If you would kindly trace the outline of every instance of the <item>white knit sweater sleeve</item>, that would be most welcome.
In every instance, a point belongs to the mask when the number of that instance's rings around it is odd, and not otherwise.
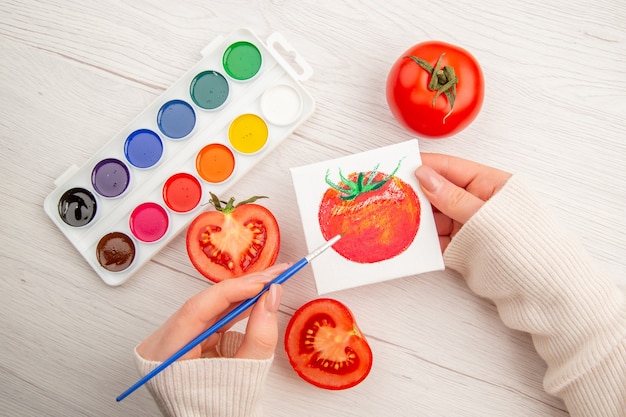
[[[163,415],[169,417],[257,417],[261,415],[260,404],[260,396],[273,359],[261,360],[231,358],[242,342],[243,334],[231,331],[222,336],[219,347],[220,357],[177,361],[150,380],[146,385]],[[141,376],[145,375],[161,363],[143,359],[135,350],[135,364]]]
[[[549,366],[543,382],[546,391],[563,399],[571,416],[626,417],[626,297],[613,280],[594,264],[577,239],[559,226],[557,221],[518,176],[513,176],[508,182],[456,235],[444,253],[446,266],[461,273],[472,291],[479,295],[490,299],[496,304],[500,317],[507,326],[530,333],[537,351]]]

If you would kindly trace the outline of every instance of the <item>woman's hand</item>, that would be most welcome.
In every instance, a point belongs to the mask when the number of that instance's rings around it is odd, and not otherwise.
[[[253,273],[240,278],[225,280],[197,294],[191,298],[159,328],[137,347],[138,354],[147,360],[164,361],[221,318],[242,301],[254,296],[270,281],[290,265],[284,263],[275,265],[262,272]],[[280,285],[272,285],[269,289],[249,311],[249,317],[243,342],[235,354],[236,358],[269,359],[274,353],[278,337],[277,320],[276,314],[278,310],[283,289]],[[222,333],[228,329],[223,328],[183,356],[181,360],[216,356],[215,348]],[[239,319],[243,319],[247,314],[243,313]]]
[[[425,195],[435,208],[434,214],[442,251],[446,249],[451,240],[461,227],[465,223],[482,207],[485,202],[501,189],[511,176],[512,174],[474,162],[451,156],[437,154],[421,153],[423,165],[417,168],[415,174]]]

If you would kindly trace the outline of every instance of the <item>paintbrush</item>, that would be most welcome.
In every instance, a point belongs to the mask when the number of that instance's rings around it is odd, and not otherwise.
[[[146,375],[138,380],[137,382],[116,398],[117,403],[121,401],[136,390],[199,344],[228,324],[245,311],[256,303],[265,292],[267,292],[272,284],[282,284],[309,263],[313,259],[330,247],[340,239],[342,235],[336,235],[324,244],[295,263],[267,284],[264,287],[258,294],[244,301],[218,321],[179,350]]]

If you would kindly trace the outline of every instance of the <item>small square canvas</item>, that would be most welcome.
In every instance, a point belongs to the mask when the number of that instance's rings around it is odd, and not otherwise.
[[[342,238],[330,249],[311,263],[318,295],[441,269],[444,267],[431,205],[422,192],[413,172],[421,163],[418,140],[404,142],[364,152],[300,167],[290,168],[308,249],[313,250],[337,234],[342,234]]]

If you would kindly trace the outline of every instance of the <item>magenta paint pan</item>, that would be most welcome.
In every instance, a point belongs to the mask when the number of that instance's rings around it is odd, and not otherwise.
[[[143,242],[148,243],[156,242],[163,238],[169,229],[170,223],[168,214],[164,207],[154,202],[145,202],[137,206],[131,213],[129,217],[129,227],[132,234],[135,238]]]
[[[238,179],[245,175],[266,155],[291,135],[314,111],[314,101],[302,85],[313,72],[303,58],[284,37],[276,32],[264,41],[248,30],[238,29],[226,36],[219,36],[202,49],[200,60],[81,166],[73,166],[55,181],[55,187],[44,201],[44,209],[52,221],[105,283],[114,286],[122,284],[135,274],[178,234],[186,230],[189,224],[204,208],[210,191],[218,195],[227,195]]]

